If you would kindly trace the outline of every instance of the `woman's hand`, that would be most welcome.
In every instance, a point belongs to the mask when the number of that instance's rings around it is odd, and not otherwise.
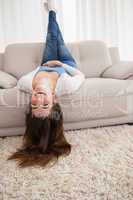
[[[60,68],[63,64],[63,63],[57,60],[51,60],[53,61],[48,61],[41,66],[46,66],[53,67],[60,66]]]

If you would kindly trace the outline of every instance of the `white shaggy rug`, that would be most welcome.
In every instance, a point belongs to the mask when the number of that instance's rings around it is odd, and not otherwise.
[[[33,167],[21,169],[17,167],[16,161],[12,160],[6,161],[7,157],[21,144],[22,136],[0,138],[0,200],[77,200],[133,200],[133,126],[127,125],[122,125],[109,127],[69,131],[65,132],[66,137],[72,145],[72,151],[70,155],[66,157],[61,157],[56,165],[50,168]]]

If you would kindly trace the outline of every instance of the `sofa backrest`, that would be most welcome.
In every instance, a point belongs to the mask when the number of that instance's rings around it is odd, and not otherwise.
[[[36,68],[36,67],[40,62],[42,54],[43,44],[41,43],[18,43],[16,44],[11,44],[6,47],[4,57],[4,71],[5,71],[13,75],[17,78],[19,78],[23,75],[31,71]]]
[[[4,62],[3,64],[4,58],[3,60],[4,56],[4,53],[0,53],[0,69],[1,71],[4,67]]]
[[[111,59],[110,55],[109,50],[104,42],[100,41],[94,41],[90,40],[92,41],[83,41],[79,42],[69,43],[67,45],[70,51],[74,57],[77,62],[77,67],[84,73],[86,77],[99,77],[102,72],[108,67],[111,65]],[[4,71],[5,71],[13,75],[18,78],[36,68],[41,62],[43,51],[45,44],[43,43],[19,43],[17,44],[11,44],[6,47],[4,57]]]
[[[117,47],[110,47],[109,50],[111,58],[112,64],[116,64],[120,62],[121,60],[119,52],[119,48]]]

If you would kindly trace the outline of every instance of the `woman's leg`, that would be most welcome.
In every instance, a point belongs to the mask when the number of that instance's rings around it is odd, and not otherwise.
[[[66,46],[64,41],[58,24],[56,20],[56,15],[55,11],[51,10],[50,12],[49,10],[49,18],[48,31],[47,35],[45,48],[43,54],[43,56],[41,64],[42,65],[46,62],[50,60],[60,60],[62,62],[74,67],[76,67],[76,63],[74,59]]]
[[[65,43],[61,32],[58,24],[57,23],[58,29],[58,37],[57,41],[58,51],[58,59],[62,62],[67,64],[73,67],[77,67],[76,61],[75,60],[69,51]]]
[[[48,29],[47,33],[46,42],[45,48],[43,54],[43,56],[41,64],[42,65],[46,62],[50,60],[58,60],[57,44],[58,31],[58,27],[56,21],[56,13],[53,11],[49,11],[49,16]]]

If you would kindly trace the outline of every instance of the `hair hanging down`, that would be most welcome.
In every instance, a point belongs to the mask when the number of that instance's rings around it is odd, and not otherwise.
[[[60,105],[57,103],[55,103],[52,108],[51,115],[43,119],[32,116],[32,110],[31,105],[29,111],[26,115],[26,128],[25,133],[23,139],[23,143],[21,148],[17,149],[17,151],[10,156],[7,160],[15,159],[19,161],[19,167],[22,168],[30,166],[37,165],[44,167],[45,166],[51,161],[57,161],[59,156],[64,155],[69,155],[71,151],[71,146],[66,140],[64,135],[63,118],[63,113],[62,113]]]

